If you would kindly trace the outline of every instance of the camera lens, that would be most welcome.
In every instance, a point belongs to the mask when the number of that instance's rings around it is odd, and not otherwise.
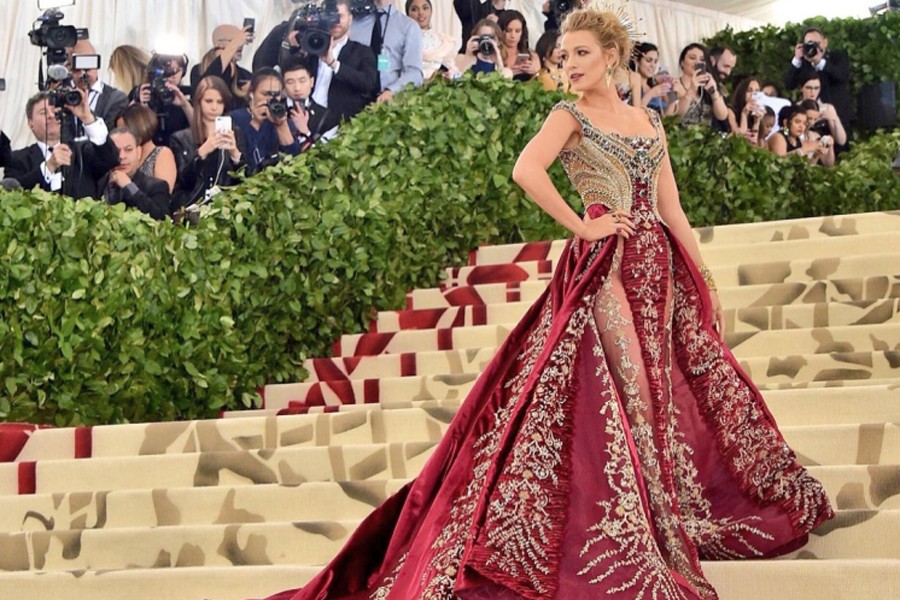
[[[280,100],[272,98],[267,103],[268,112],[270,116],[275,119],[281,119],[287,116],[287,107],[285,103]]]
[[[80,93],[76,90],[67,90],[64,94],[64,103],[68,106],[76,106],[80,105],[82,101],[82,97]]]
[[[479,43],[479,53],[485,56],[491,56],[494,52],[494,46],[492,40],[490,36],[481,36]]]
[[[819,46],[817,42],[813,41],[805,42],[803,52],[806,57],[811,58],[815,56],[819,51]]]
[[[310,54],[319,55],[324,55],[330,45],[331,37],[328,32],[317,30],[308,30],[300,43],[303,50]]]

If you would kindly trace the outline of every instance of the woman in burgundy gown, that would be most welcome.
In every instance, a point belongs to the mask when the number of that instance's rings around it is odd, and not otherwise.
[[[582,95],[576,103],[560,103],[521,155],[513,177],[539,205],[575,235],[560,260],[550,287],[522,320],[485,370],[421,474],[366,519],[334,560],[303,589],[280,593],[272,599],[370,598],[375,599],[525,598],[710,599],[717,595],[703,575],[699,560],[761,558],[785,553],[804,545],[809,531],[834,515],[822,487],[796,460],[758,392],[722,341],[722,314],[715,288],[681,208],[660,120],[655,113],[623,105],[608,75],[629,56],[629,33],[614,13],[588,9],[571,13],[563,27],[563,48],[572,89]],[[584,220],[569,208],[545,172],[558,156],[587,208]]]

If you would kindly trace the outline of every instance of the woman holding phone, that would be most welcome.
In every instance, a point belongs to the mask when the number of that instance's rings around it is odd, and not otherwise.
[[[536,53],[532,52],[529,47],[529,38],[527,25],[524,16],[520,12],[513,10],[506,10],[499,16],[498,24],[503,34],[502,43],[503,62],[512,70],[514,80],[521,81],[531,80],[540,71],[540,61]]]
[[[231,118],[223,116],[229,110],[232,99],[230,91],[224,81],[217,77],[205,77],[199,82],[193,97],[194,113],[190,127],[174,134],[169,143],[174,153],[178,170],[178,187],[173,198],[173,210],[201,201],[207,192],[218,186],[234,185],[235,180],[228,174],[243,165],[243,137],[233,129]]]
[[[679,61],[682,72],[681,76],[674,81],[674,89],[679,98],[670,104],[666,114],[679,114],[683,125],[709,124],[712,118],[724,121],[727,117],[727,106],[712,74],[707,71],[708,60],[706,47],[697,43],[692,43],[685,47],[680,54]]]

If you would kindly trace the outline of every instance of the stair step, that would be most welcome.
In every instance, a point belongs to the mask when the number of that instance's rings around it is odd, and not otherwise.
[[[0,531],[11,532],[60,530],[146,528],[181,526],[328,520],[340,515],[342,519],[361,519],[407,483],[409,479],[386,479],[367,481],[308,482],[297,485],[264,484],[251,486],[188,487],[60,493],[23,496],[0,496]],[[821,481],[833,503],[841,510],[900,510],[900,464],[870,465],[809,466],[810,474]]]
[[[749,255],[755,262],[778,262],[785,256],[803,257],[807,259],[825,259],[870,254],[872,249],[900,247],[900,231],[888,231],[862,235],[854,235],[833,237],[786,240],[775,243],[746,242],[723,245],[708,244],[700,247],[704,260],[711,268],[745,264]],[[565,248],[565,240],[558,240],[550,243],[542,242],[515,245],[493,252],[477,252],[468,266],[497,267],[547,261],[555,267]],[[453,276],[455,272],[448,270],[448,275]]]
[[[323,406],[328,405],[377,403],[387,399],[427,400],[432,399],[464,399],[472,389],[480,373],[421,375],[405,377],[383,377],[376,379],[284,384],[272,384],[265,387],[265,408],[277,412],[297,405]],[[866,353],[794,355],[783,357],[758,357],[740,360],[740,365],[759,388],[791,389],[796,388],[877,384],[895,380],[900,369],[900,352],[872,352]]]
[[[860,254],[849,256],[834,255],[823,258],[796,258],[789,260],[770,260],[755,262],[743,261],[735,265],[718,265],[714,263],[709,265],[717,284],[722,287],[786,283],[806,283],[840,278],[874,276],[893,273],[900,261],[900,252],[891,249],[877,254]],[[551,260],[521,262],[516,264],[456,267],[446,269],[447,278],[441,286],[442,290],[496,283],[506,283],[547,280],[551,279],[554,265]]]
[[[320,446],[302,440],[299,444],[256,450],[239,450],[185,454],[181,453],[84,459],[41,460],[34,463],[0,464],[0,494],[78,492],[109,490],[273,484],[295,485],[310,481],[377,480],[413,477],[420,471],[446,428],[446,423],[437,419],[405,425],[400,414],[396,420],[396,426],[386,427],[385,434],[401,434],[403,442],[387,438],[383,442]],[[804,465],[868,465],[900,463],[900,424],[875,423],[868,424],[783,427],[782,433]],[[34,490],[22,489],[20,476],[22,465],[33,465]],[[366,413],[347,415],[361,417],[358,435],[364,437],[370,429],[366,427]]]
[[[872,301],[841,301],[787,305],[725,308],[726,331],[745,331],[844,326],[860,324],[895,323],[900,322],[900,297]],[[469,306],[459,306],[431,309],[380,312],[371,325],[369,333],[388,333],[413,330],[446,329],[461,327],[500,325],[510,326],[518,323],[530,307],[532,303],[517,302],[511,303]]]
[[[709,261],[708,253],[730,248],[751,245],[758,247],[789,248],[784,242],[812,241],[824,247],[845,239],[897,233],[900,211],[885,212],[832,217],[815,217],[806,219],[763,222],[698,228],[693,231],[705,258]],[[544,241],[479,247],[472,255],[470,264],[497,264],[529,260],[548,259],[561,253],[567,240]]]
[[[179,526],[171,527],[44,531],[0,533],[0,547],[5,549],[1,558],[3,571],[39,570],[210,567],[224,567],[232,565],[313,565],[326,563],[340,549],[358,525],[360,520],[338,520]],[[836,518],[813,531],[807,544],[787,558],[819,559],[892,559],[900,554],[900,511],[838,511]]]
[[[191,600],[212,597],[216,600],[241,600],[264,597],[283,590],[301,587],[321,569],[317,566],[238,566],[225,567],[186,567],[173,569],[74,570],[70,571],[19,571],[0,574],[0,586],[7,597],[19,600],[44,600],[64,597],[68,600],[156,600],[160,598]],[[794,600],[812,598],[835,600],[884,599],[900,597],[900,560],[787,560],[703,562],[703,570],[723,600]]]
[[[458,410],[460,399],[388,401],[365,404],[346,404],[333,407],[310,407],[309,413],[278,416],[268,414],[257,416],[257,411],[236,411],[227,419],[107,426],[88,428],[45,429],[34,432],[16,460],[22,462],[93,457],[137,456],[242,450],[258,450],[266,448],[373,443],[402,440],[413,431],[413,440],[436,440]],[[768,390],[762,392],[766,402],[780,426],[855,424],[882,422],[900,422],[900,385],[875,385],[871,386]],[[78,435],[89,435],[91,453],[76,454]]]
[[[831,277],[825,280],[768,284],[728,285],[718,280],[720,299],[725,307],[779,306],[794,304],[840,301],[871,301],[892,298],[900,298],[900,275],[879,274],[868,276],[856,275],[847,277]],[[407,294],[407,309],[431,309],[458,306],[474,306],[521,302],[533,303],[543,292],[550,283],[546,280],[532,280],[515,283],[486,284],[474,286],[466,286],[445,290],[438,288],[417,289]],[[893,273],[896,268],[891,268],[884,273]]]

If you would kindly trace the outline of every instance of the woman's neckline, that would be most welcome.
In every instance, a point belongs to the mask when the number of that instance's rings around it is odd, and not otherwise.
[[[613,135],[623,139],[632,139],[659,140],[659,133],[650,117],[648,110],[650,110],[645,108],[644,111],[650,121],[651,126],[654,128],[654,135],[635,134],[631,135],[622,133],[616,131],[598,128],[576,103],[572,102],[571,104],[579,113],[593,130],[604,134]]]

